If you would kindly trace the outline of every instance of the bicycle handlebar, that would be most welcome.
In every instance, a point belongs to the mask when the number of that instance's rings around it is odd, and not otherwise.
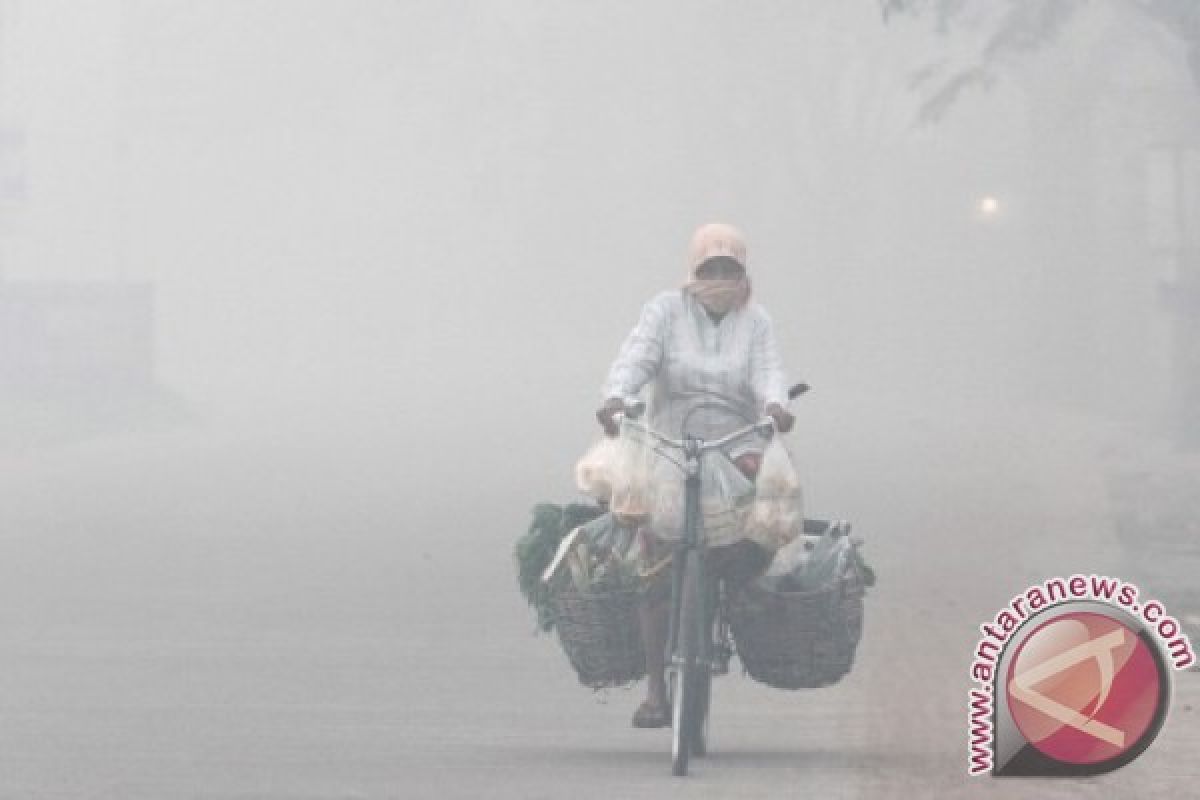
[[[645,411],[645,403],[640,402],[629,407],[627,411],[614,413],[613,420],[620,426],[627,425],[636,430],[649,436],[664,445],[680,450],[685,449],[683,440],[668,438],[642,423],[634,421]],[[721,448],[755,431],[768,439],[777,433],[775,420],[768,416],[756,422],[739,429],[719,439],[701,443],[700,451],[705,452]],[[789,402],[809,391],[811,387],[805,383],[798,383],[789,388],[787,396]]]
[[[705,452],[721,448],[740,438],[756,432],[768,438],[775,434],[775,422],[770,416],[739,429],[719,439],[702,442],[699,448],[701,452]],[[669,438],[623,414],[619,414],[614,416],[620,425],[627,426],[649,436],[662,444],[682,451],[685,446],[683,440]]]

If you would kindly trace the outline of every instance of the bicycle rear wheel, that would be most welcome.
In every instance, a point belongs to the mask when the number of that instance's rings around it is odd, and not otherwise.
[[[702,728],[703,716],[707,710],[707,682],[709,665],[702,662],[701,642],[704,614],[699,555],[691,550],[686,557],[682,581],[676,645],[672,666],[672,774],[678,776],[686,775],[690,755],[695,751],[697,755],[703,754],[704,746]]]
[[[695,725],[691,749],[691,756],[699,758],[706,756],[711,706],[711,691],[716,654],[717,642],[721,639],[716,631],[718,614],[718,609],[721,603],[720,589],[710,575],[707,589],[699,637],[699,654],[700,666],[698,670],[697,689],[694,695],[697,721]]]
[[[711,667],[706,661],[698,665],[696,679],[696,686],[693,695],[694,719],[692,727],[692,737],[690,749],[691,757],[702,758],[707,755],[707,737],[711,692]]]

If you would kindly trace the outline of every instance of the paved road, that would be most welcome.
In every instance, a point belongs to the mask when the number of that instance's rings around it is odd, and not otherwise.
[[[868,600],[865,638],[855,672],[833,689],[794,693],[768,690],[736,672],[715,685],[712,753],[684,782],[668,776],[668,734],[628,728],[637,695],[629,690],[595,694],[578,686],[553,638],[533,635],[533,620],[516,592],[508,550],[538,492],[474,506],[455,483],[397,481],[404,444],[371,438],[297,446],[295,437],[220,436],[189,432],[0,456],[0,798],[448,798],[877,797],[1189,797],[1200,776],[1200,674],[1179,675],[1173,712],[1158,742],[1135,764],[1103,778],[1066,781],[1000,781],[965,777],[966,669],[977,630],[1013,593],[1052,574],[1095,570],[1119,575],[1122,559],[1106,515],[1093,431],[1066,422],[1052,426],[1054,437],[949,425],[932,417],[889,422],[887,437],[815,445],[803,455],[812,514],[843,514],[856,520],[881,581]]]

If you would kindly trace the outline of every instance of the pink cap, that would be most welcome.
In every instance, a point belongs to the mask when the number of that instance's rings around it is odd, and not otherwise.
[[[745,269],[746,265],[746,245],[740,232],[731,225],[723,223],[709,223],[699,227],[693,235],[689,249],[689,276],[694,276],[695,269],[707,259],[719,256],[727,256],[737,260]]]

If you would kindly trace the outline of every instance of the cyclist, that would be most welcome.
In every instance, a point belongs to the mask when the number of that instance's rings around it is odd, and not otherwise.
[[[765,415],[772,417],[781,433],[791,430],[795,418],[786,410],[787,386],[770,318],[760,305],[750,302],[751,284],[746,271],[746,247],[742,235],[731,225],[711,222],[698,228],[689,247],[688,279],[681,289],[661,292],[645,305],[637,324],[625,340],[603,386],[604,403],[595,415],[608,435],[617,435],[615,416],[632,404],[643,387],[650,386],[649,421],[652,428],[677,439],[685,433],[704,439],[716,439]],[[647,588],[638,616],[646,653],[648,677],[647,696],[633,716],[634,727],[658,728],[671,722],[664,675],[664,654],[668,633],[669,581],[659,580]],[[712,572],[729,580],[745,579],[766,568],[771,554],[753,541],[718,542],[709,552]],[[750,480],[757,474],[765,441],[756,434],[734,442],[725,453]],[[671,552],[668,545],[651,535],[650,548],[655,557]]]

